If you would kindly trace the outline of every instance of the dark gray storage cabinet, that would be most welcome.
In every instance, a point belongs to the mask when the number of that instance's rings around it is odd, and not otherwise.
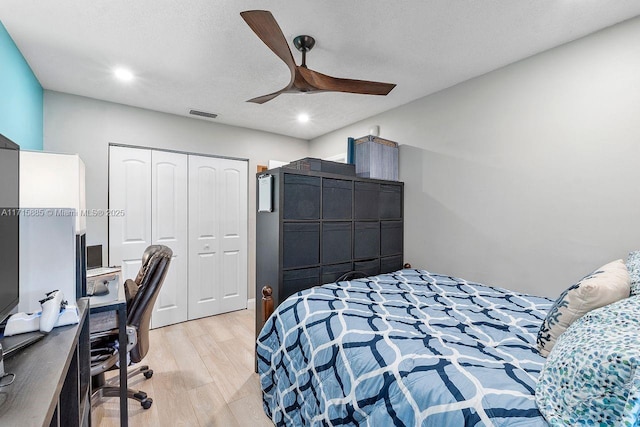
[[[318,171],[299,170],[283,167],[260,173],[256,176],[272,175],[272,212],[257,212],[256,252],[256,335],[262,327],[263,317],[261,300],[263,287],[267,285],[273,289],[273,302],[276,307],[289,296],[300,291],[320,284],[333,282],[346,273],[354,270],[373,275],[400,270],[403,265],[403,183],[399,182],[378,180]]]

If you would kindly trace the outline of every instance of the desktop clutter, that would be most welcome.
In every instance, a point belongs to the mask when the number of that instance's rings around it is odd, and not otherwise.
[[[76,306],[70,305],[64,299],[64,294],[60,290],[55,290],[50,292],[46,293],[46,297],[39,301],[43,310],[32,313],[26,313],[22,312],[11,315],[7,320],[4,332],[4,336],[10,336],[29,332],[38,331],[45,333],[49,333],[53,328],[66,325],[77,324],[79,321],[78,311]]]

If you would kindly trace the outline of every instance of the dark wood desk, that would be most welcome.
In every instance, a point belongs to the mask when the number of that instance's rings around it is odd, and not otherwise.
[[[0,426],[83,426],[90,425],[90,378],[88,310],[88,298],[81,298],[77,303],[79,314],[79,324],[55,328],[44,338],[5,360],[5,371],[16,374],[12,385],[0,389]]]
[[[124,297],[124,293],[121,288],[117,300],[109,302],[102,302],[91,306],[90,311],[91,332],[94,332],[113,329],[117,324],[119,336],[119,342],[122,343],[119,348],[119,355],[120,413],[120,425],[123,427],[128,427],[127,374],[127,356],[126,345],[127,341],[126,328],[127,317],[126,308],[126,302]]]

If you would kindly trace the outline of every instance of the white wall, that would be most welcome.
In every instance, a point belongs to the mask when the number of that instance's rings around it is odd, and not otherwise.
[[[249,159],[249,234],[248,245],[249,285],[248,294],[250,299],[255,296],[255,174],[257,165],[266,165],[270,159],[290,161],[308,156],[308,141],[283,136],[147,110],[51,91],[44,91],[44,151],[79,154],[86,166],[86,209],[107,209],[108,197],[108,143],[115,143]],[[106,259],[107,236],[107,217],[88,217],[87,222],[87,245],[103,244]]]
[[[326,157],[344,150],[347,137],[365,136],[372,125],[380,125],[380,136],[403,144],[400,148],[400,179],[405,181],[405,259],[418,267],[536,294],[554,296],[587,273],[613,259],[625,258],[629,250],[640,249],[640,17],[576,41],[331,133],[311,141],[311,157]]]

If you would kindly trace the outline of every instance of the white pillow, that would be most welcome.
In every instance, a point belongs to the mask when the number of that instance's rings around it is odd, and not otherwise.
[[[629,296],[630,288],[630,277],[625,263],[620,259],[607,264],[585,277],[562,293],[551,308],[543,322],[537,336],[537,345],[540,354],[545,357],[549,354],[559,336],[576,320],[591,310],[613,303]]]

